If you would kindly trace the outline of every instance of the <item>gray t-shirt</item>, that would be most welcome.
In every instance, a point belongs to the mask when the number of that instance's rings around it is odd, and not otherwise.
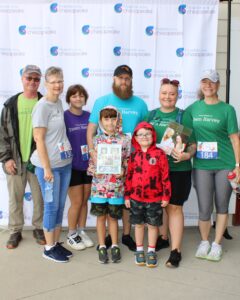
[[[51,168],[64,167],[72,162],[72,155],[71,146],[68,140],[66,133],[66,129],[64,119],[64,114],[62,104],[60,99],[55,103],[48,101],[43,96],[38,102],[35,106],[32,113],[32,120],[33,128],[43,127],[47,129],[45,139],[45,144],[47,149],[48,155],[50,162]],[[31,157],[31,161],[34,166],[42,167],[42,166],[37,150],[35,150]]]

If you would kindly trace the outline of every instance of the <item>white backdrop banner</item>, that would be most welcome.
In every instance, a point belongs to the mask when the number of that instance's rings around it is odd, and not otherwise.
[[[27,64],[34,64],[39,65],[43,72],[51,65],[60,66],[64,72],[65,91],[63,95],[63,103],[66,90],[70,84],[80,83],[85,86],[91,96],[86,107],[90,112],[96,98],[111,91],[112,77],[115,67],[121,64],[129,64],[133,70],[133,79],[134,93],[144,99],[150,110],[159,106],[158,96],[160,80],[165,77],[179,80],[181,84],[178,106],[183,109],[195,100],[201,72],[206,69],[215,67],[218,11],[219,0],[193,0],[177,1],[171,0],[133,1],[58,1],[54,2],[44,1],[10,1],[0,2],[0,61],[1,65],[0,82],[0,109],[7,98],[22,89],[20,77],[22,68]],[[6,225],[8,221],[8,196],[5,175],[0,173],[1,188],[0,225]],[[30,225],[32,208],[31,193],[27,187],[24,203],[26,225]],[[186,223],[192,224],[193,220],[197,221],[197,210],[194,203],[186,208]],[[94,226],[95,219],[89,216],[87,226]],[[64,225],[67,224],[66,215],[69,202],[67,202],[64,218]],[[44,94],[44,87],[42,83],[40,90]]]

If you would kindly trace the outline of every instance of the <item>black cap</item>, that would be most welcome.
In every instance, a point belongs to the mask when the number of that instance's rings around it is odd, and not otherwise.
[[[121,65],[117,67],[114,72],[114,76],[119,76],[123,74],[128,74],[131,78],[132,76],[132,70],[129,66],[125,65]]]

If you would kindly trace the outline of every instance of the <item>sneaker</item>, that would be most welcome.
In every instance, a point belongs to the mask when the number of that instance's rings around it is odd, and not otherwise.
[[[232,240],[233,238],[229,233],[228,229],[226,228],[224,232],[223,237],[228,240]]]
[[[76,234],[72,234],[72,235],[67,237],[67,243],[72,249],[77,250],[82,250],[86,248],[86,247],[78,233],[74,233]]]
[[[169,239],[163,239],[161,235],[159,236],[158,237],[156,244],[156,249],[154,250],[159,251],[161,249],[168,248],[170,246],[169,241]]]
[[[139,266],[144,266],[146,265],[146,261],[144,251],[136,251],[135,254],[135,264],[137,264]]]
[[[150,268],[153,268],[157,266],[157,256],[156,252],[151,251],[147,253],[146,258],[146,266]]]
[[[109,233],[105,238],[105,243],[106,249],[109,249],[112,245],[112,241],[111,236]],[[97,252],[99,249],[99,243],[96,248]]]
[[[206,258],[209,252],[211,247],[210,248],[210,244],[209,241],[201,241],[201,243],[200,243],[196,252],[195,257],[203,259],[207,259]]]
[[[41,245],[45,245],[46,243],[45,237],[44,235],[44,231],[41,229],[34,229],[33,232],[33,236],[36,240],[37,243]]]
[[[212,246],[211,249],[206,258],[206,259],[211,261],[215,261],[217,262],[221,260],[222,256],[222,246],[214,242],[213,244],[212,242]]]
[[[81,236],[82,241],[87,248],[93,247],[94,245],[94,243],[84,230],[81,230],[79,234],[80,238]]]
[[[181,252],[177,252],[179,251],[176,249],[175,249],[171,251],[170,254],[169,258],[166,263],[166,266],[171,268],[172,267],[177,267],[179,266],[179,262],[180,262],[182,258],[181,256]]]
[[[72,257],[73,255],[73,253],[61,245],[64,243],[57,242],[55,246],[56,250],[60,253],[68,258]]]
[[[108,257],[107,249],[105,247],[101,247],[98,251],[99,258],[99,262],[103,264],[109,263],[108,262],[109,258]]]
[[[6,247],[9,249],[14,249],[18,247],[19,243],[22,239],[22,235],[21,232],[14,232],[16,233],[12,233],[9,238],[7,242]]]
[[[121,261],[121,257],[120,248],[116,246],[115,246],[111,248],[111,259],[113,263],[117,263]]]
[[[55,246],[49,250],[44,249],[44,251],[42,256],[47,259],[57,262],[61,263],[65,263],[69,261],[68,257],[67,257],[58,251],[56,246]]]
[[[129,235],[122,235],[122,244],[126,245],[129,249],[131,251],[136,251],[136,244],[132,237]]]

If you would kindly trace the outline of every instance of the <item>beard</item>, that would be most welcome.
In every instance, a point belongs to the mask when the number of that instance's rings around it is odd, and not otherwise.
[[[125,99],[124,100],[129,98],[132,97],[133,93],[132,87],[132,83],[124,89],[121,88],[121,86],[116,86],[115,82],[113,82],[112,87],[112,89],[115,95],[121,99]]]

